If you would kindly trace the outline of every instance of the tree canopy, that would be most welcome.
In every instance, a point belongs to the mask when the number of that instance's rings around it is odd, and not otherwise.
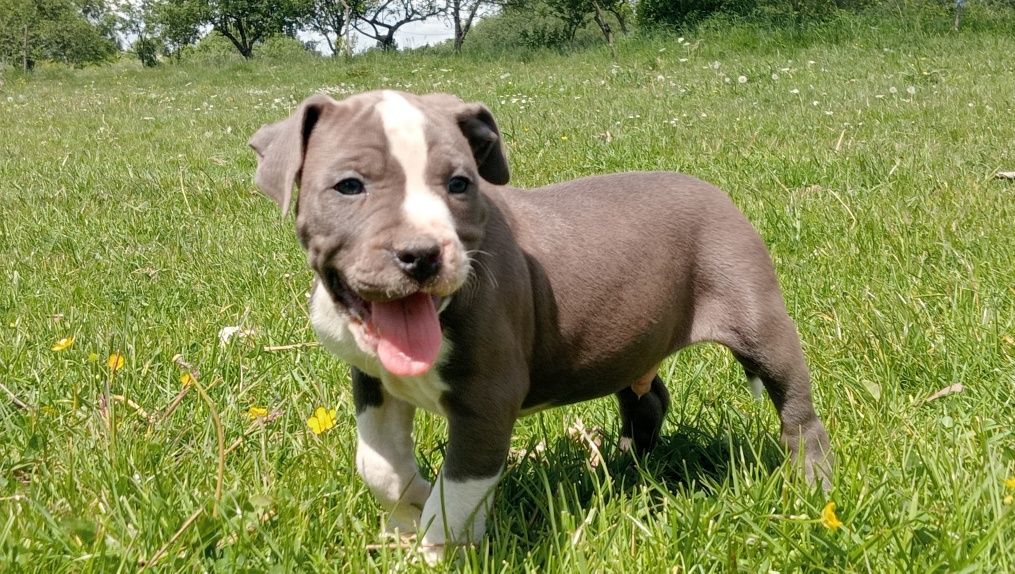
[[[92,0],[0,0],[0,59],[27,70],[32,68],[36,61],[45,60],[54,61],[76,66],[100,62],[110,58],[120,49],[115,39],[115,19],[103,2]]]

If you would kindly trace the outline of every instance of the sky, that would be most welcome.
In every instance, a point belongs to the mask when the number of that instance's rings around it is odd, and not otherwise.
[[[427,45],[434,44],[453,38],[453,29],[450,22],[442,18],[432,18],[422,22],[413,22],[402,27],[395,35],[398,48],[416,48]],[[360,52],[372,47],[376,44],[375,40],[360,34],[353,29],[352,32],[356,38],[355,43],[355,51]],[[318,34],[302,32],[298,36],[304,40],[314,40],[318,42],[317,49],[328,54],[328,45]]]

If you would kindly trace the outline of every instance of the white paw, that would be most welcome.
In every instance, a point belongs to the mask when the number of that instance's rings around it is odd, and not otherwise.
[[[422,543],[419,549],[420,555],[427,564],[431,566],[435,566],[443,560],[445,548],[443,544],[428,544]]]
[[[447,544],[459,545],[479,542],[485,534],[486,517],[492,504],[493,491],[501,473],[494,476],[482,479],[469,479],[462,481],[456,481],[439,477],[423,509],[421,521],[421,530],[425,530],[420,543],[421,555],[431,564],[442,559]]]
[[[621,437],[619,441],[618,447],[621,452],[631,452],[633,448],[633,439],[630,437]]]
[[[421,507],[406,503],[400,503],[391,511],[384,529],[384,534],[401,535],[406,535],[416,533],[419,526],[422,509]]]

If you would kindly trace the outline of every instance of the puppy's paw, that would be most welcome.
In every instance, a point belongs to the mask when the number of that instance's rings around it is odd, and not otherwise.
[[[434,566],[442,562],[445,556],[445,544],[432,543],[428,544],[424,541],[419,548],[419,555],[429,566]]]
[[[384,534],[398,537],[401,535],[410,535],[416,533],[419,526],[422,509],[421,505],[406,503],[401,503],[390,511],[387,523],[384,528]]]
[[[633,452],[634,445],[633,444],[633,440],[631,437],[623,436],[619,439],[618,447],[619,451],[623,453],[629,453]]]

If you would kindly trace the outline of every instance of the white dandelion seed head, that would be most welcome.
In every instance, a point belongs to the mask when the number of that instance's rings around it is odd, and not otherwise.
[[[737,83],[743,84],[747,83],[748,79],[745,75],[740,75],[737,80],[739,82]]]
[[[906,90],[908,94],[913,95],[916,93],[916,88],[913,86],[909,86]]]
[[[889,89],[889,93],[894,94],[896,94],[898,91],[896,87],[895,86],[891,86]]]

